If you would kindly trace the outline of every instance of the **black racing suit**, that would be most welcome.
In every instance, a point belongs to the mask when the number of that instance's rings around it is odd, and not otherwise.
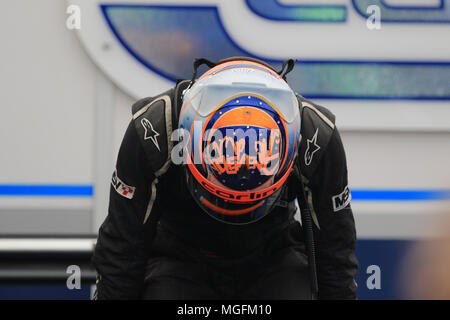
[[[111,186],[108,216],[100,228],[93,261],[98,272],[97,299],[178,298],[198,299],[209,298],[237,298],[287,299],[306,298],[309,287],[303,232],[300,223],[293,219],[295,211],[294,201],[284,206],[279,206],[259,221],[245,225],[224,224],[210,217],[197,205],[187,189],[182,166],[172,165],[166,174],[157,180],[148,163],[133,121],[127,129],[121,145],[117,161],[115,178]],[[347,185],[347,172],[345,155],[339,132],[335,129],[313,177],[307,184],[312,204],[319,226],[315,231],[317,269],[320,299],[356,299],[356,284],[354,280],[358,266],[354,253],[356,238],[355,226],[350,203],[336,211],[333,200],[345,190]],[[123,195],[123,187],[117,188],[118,182],[135,188],[132,199]],[[154,200],[151,213],[147,216],[149,203]],[[309,143],[307,137],[303,137],[301,143]]]

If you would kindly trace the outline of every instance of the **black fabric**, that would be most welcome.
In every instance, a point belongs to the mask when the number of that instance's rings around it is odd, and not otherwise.
[[[148,223],[144,225],[143,223],[148,201],[151,196],[149,184],[154,178],[153,174],[144,155],[144,152],[137,135],[132,121],[128,127],[121,145],[116,165],[117,177],[128,185],[136,188],[133,199],[129,199],[121,195],[111,186],[108,216],[101,226],[93,257],[93,262],[99,272],[100,279],[97,285],[98,299],[104,299],[139,298],[143,287],[144,272],[149,249],[156,226],[156,221],[151,221],[155,215],[153,215]]]
[[[260,266],[267,267],[266,262],[262,263],[260,259],[248,259],[256,252],[266,252],[263,257],[275,266],[281,263],[283,257],[273,254],[293,246],[297,248],[303,240],[301,229],[297,227],[297,237],[285,236],[286,227],[292,225],[294,210],[292,203],[286,208],[279,207],[257,222],[240,226],[224,224],[213,219],[199,208],[186,189],[185,178],[181,167],[172,165],[167,173],[160,177],[156,187],[156,198],[147,222],[143,224],[148,206],[152,198],[151,185],[155,177],[134,126],[130,124],[123,140],[117,160],[117,176],[127,185],[137,187],[133,199],[127,199],[111,187],[110,202],[108,216],[99,231],[98,241],[94,254],[93,261],[100,277],[98,285],[98,299],[141,298],[144,287],[144,275],[148,260],[159,257],[192,263],[194,257],[216,255],[216,259],[206,260],[208,267],[221,273],[224,266],[245,261],[241,267],[253,270],[251,261],[259,261]],[[315,235],[316,240],[319,288],[319,298],[355,299],[356,289],[354,279],[358,266],[354,253],[356,238],[355,225],[350,205],[336,212],[333,209],[332,197],[342,193],[347,185],[347,171],[344,149],[337,129],[335,128],[326,146],[321,146],[322,156],[313,158],[315,170],[307,185],[320,226]],[[170,245],[160,246],[157,241],[153,243],[154,239],[158,220],[163,228],[175,235],[179,241],[173,243],[172,247],[176,248],[182,244],[190,248],[194,248],[194,252],[188,256],[181,257],[173,253]],[[311,130],[308,126],[315,126],[320,119],[316,117],[304,124],[302,130]],[[303,138],[299,148],[308,140]],[[211,261],[221,262],[211,265]],[[327,114],[323,107],[322,113]]]
[[[148,262],[145,281],[144,299],[311,299],[307,269],[307,262],[302,241],[301,228],[297,221],[293,223],[267,242],[263,243],[250,254],[238,259],[230,259],[216,256],[211,253],[200,252],[196,249],[187,245],[175,235],[160,226],[156,237],[151,256]]]
[[[355,277],[358,270],[358,263],[354,253],[356,242],[356,232],[354,219],[350,204],[338,211],[334,212],[332,197],[343,192],[348,184],[347,177],[346,157],[339,133],[336,128],[329,143],[327,151],[322,158],[315,175],[308,184],[312,196],[314,209],[317,215],[320,228],[315,230],[316,254],[319,289],[319,299],[356,299],[356,286]]]

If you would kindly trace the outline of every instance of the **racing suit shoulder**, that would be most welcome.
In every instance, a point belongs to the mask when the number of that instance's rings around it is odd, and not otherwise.
[[[131,108],[132,110],[132,115],[133,115],[144,107],[149,103],[155,99],[152,97],[144,97],[146,98],[142,98],[137,101],[133,103]]]
[[[171,162],[171,154],[173,147],[173,142],[171,138],[173,130],[178,126],[178,115],[182,102],[182,94],[189,84],[189,80],[180,80],[175,87],[168,90],[154,97],[143,98],[132,105],[133,119],[137,134],[142,145],[150,165],[157,177],[162,175],[167,172]]]
[[[315,112],[317,116],[318,116],[332,128],[335,123],[335,116],[330,110],[325,107],[315,103],[312,101],[307,99],[302,96],[297,94],[297,97],[301,103],[303,107],[305,107]]]
[[[325,153],[332,136],[335,129],[335,116],[326,108],[318,105],[308,100],[297,94],[301,115],[301,140],[299,154],[300,168],[304,179],[308,182],[314,175],[322,157]]]
[[[136,102],[132,107],[134,125],[137,133],[137,138],[141,144],[151,167],[157,176],[165,172],[170,163],[170,154],[173,146],[170,138],[173,130],[173,119],[172,115],[173,111],[174,89],[171,89],[155,97],[150,97],[142,99]]]

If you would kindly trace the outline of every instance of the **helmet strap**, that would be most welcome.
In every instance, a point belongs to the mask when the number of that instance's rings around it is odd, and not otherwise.
[[[299,60],[295,59],[287,59],[289,60],[285,60],[282,64],[281,70],[277,72],[286,82],[286,75],[293,70],[294,67],[296,62]]]
[[[193,74],[189,85],[186,89],[190,89],[195,82],[195,80],[197,76],[198,68],[202,65],[206,65],[210,68],[216,67],[217,63],[211,61],[204,58],[196,58],[194,59],[193,68]]]

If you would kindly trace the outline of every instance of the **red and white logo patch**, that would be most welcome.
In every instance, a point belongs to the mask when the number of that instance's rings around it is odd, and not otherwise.
[[[117,170],[115,170],[112,177],[112,182],[111,182],[116,191],[125,198],[132,199],[135,193],[135,187],[127,185],[122,181],[120,179],[117,175]]]

